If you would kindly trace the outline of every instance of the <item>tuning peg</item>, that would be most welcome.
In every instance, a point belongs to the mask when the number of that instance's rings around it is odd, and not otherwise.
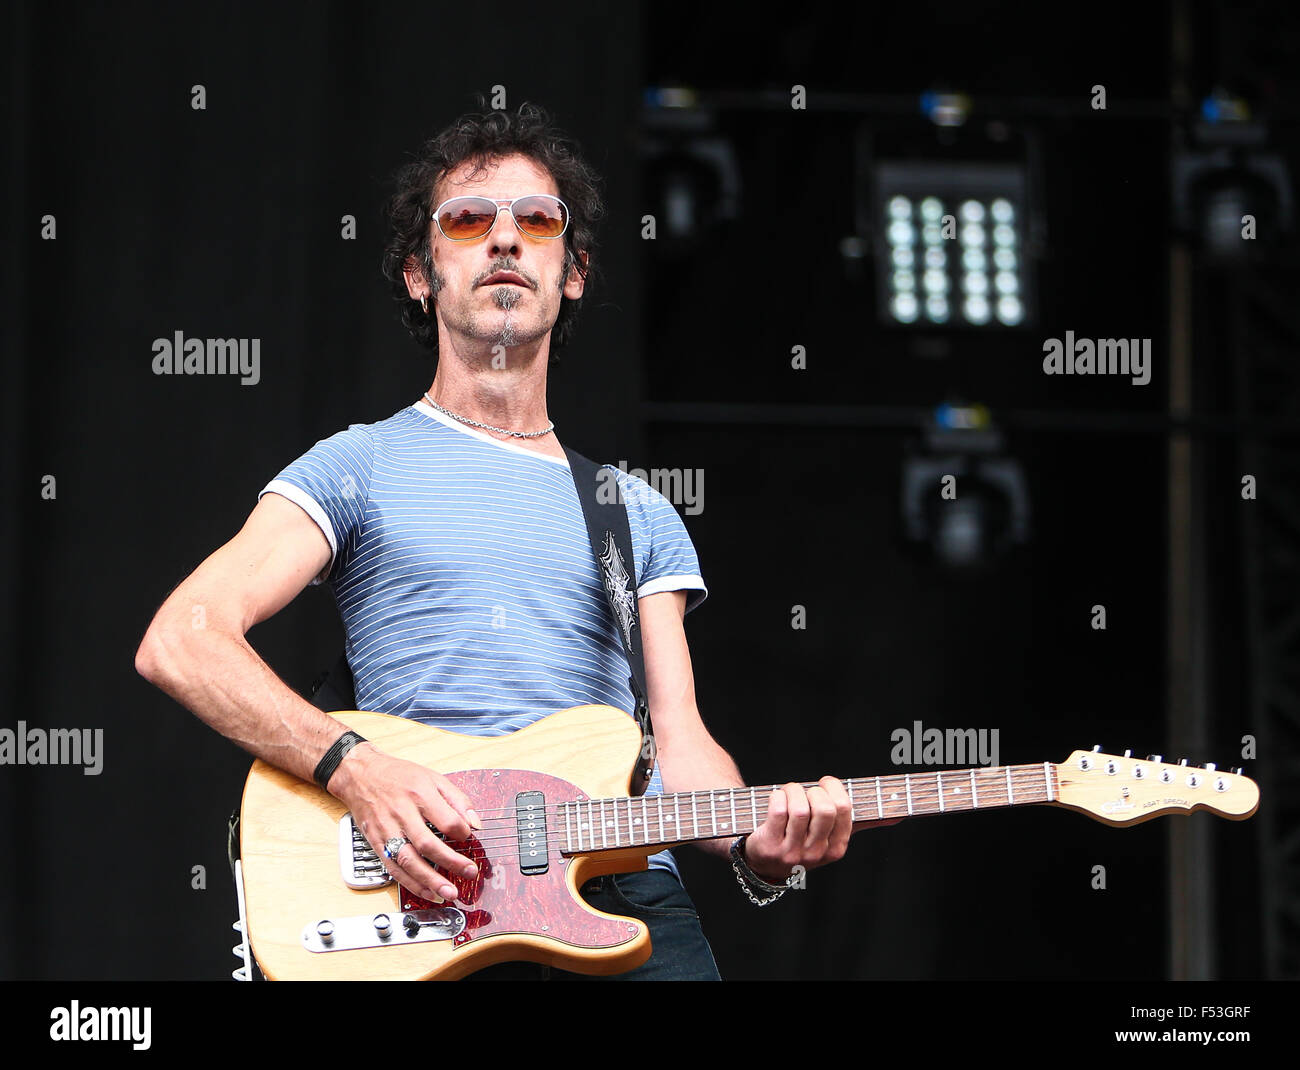
[[[1216,763],[1210,762],[1205,764],[1204,768],[1208,771],[1213,771],[1217,769]]]
[[[1131,748],[1124,751],[1124,758],[1130,758],[1132,754]]]
[[[1243,767],[1233,767],[1232,772],[1236,775],[1242,775],[1244,771]]]
[[[1101,745],[1100,744],[1096,745],[1091,749],[1095,752],[1100,752],[1101,750]]]
[[[1162,762],[1162,756],[1158,754],[1147,755],[1147,760],[1158,763]]]
[[[1189,759],[1185,758],[1180,759],[1178,764],[1185,767],[1188,765],[1188,760]]]

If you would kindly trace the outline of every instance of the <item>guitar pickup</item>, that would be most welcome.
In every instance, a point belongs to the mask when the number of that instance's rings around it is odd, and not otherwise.
[[[545,801],[542,791],[529,791],[516,794],[516,819],[520,868],[521,874],[527,876],[545,874],[549,869]]]
[[[380,887],[393,883],[393,879],[360,830],[356,827],[350,812],[340,817],[338,841],[339,863],[342,880],[351,888],[362,890]]]

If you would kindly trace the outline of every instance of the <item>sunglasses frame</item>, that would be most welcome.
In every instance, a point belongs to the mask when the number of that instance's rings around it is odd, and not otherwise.
[[[496,199],[475,195],[458,195],[441,202],[433,212],[433,217],[440,231],[447,240],[457,242],[465,242],[479,240],[490,234],[495,227],[501,210],[508,208],[515,225],[523,235],[540,240],[553,240],[564,236],[571,220],[571,212],[563,200],[556,195],[538,193],[524,195],[511,199]],[[465,238],[454,238],[446,234],[440,219],[442,209],[455,200],[469,199],[492,203],[496,206],[497,214],[492,223],[483,234]],[[540,235],[532,234],[519,225],[513,210],[516,203],[534,197],[544,197],[559,203],[564,215],[564,224],[562,229],[557,235]]]

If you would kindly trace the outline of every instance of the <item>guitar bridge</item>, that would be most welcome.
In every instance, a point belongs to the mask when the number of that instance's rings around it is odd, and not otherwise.
[[[343,815],[339,822],[339,862],[342,879],[349,887],[362,890],[380,887],[393,883],[394,879],[388,872],[348,812]]]

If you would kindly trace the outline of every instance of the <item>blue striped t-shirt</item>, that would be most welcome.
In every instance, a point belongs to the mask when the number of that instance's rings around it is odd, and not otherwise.
[[[319,525],[332,551],[331,561],[313,582],[330,581],[343,621],[358,708],[416,719],[452,731],[488,736],[508,734],[559,710],[594,702],[632,711],[629,670],[606,600],[568,463],[490,437],[452,420],[421,401],[376,424],[356,424],[320,442],[281,472],[259,495],[274,491],[299,505]],[[685,589],[689,611],[707,596],[694,547],[674,506],[639,478],[618,471],[628,509],[639,596]],[[651,856],[650,864],[677,871],[670,851]],[[662,793],[658,766],[647,794]]]

